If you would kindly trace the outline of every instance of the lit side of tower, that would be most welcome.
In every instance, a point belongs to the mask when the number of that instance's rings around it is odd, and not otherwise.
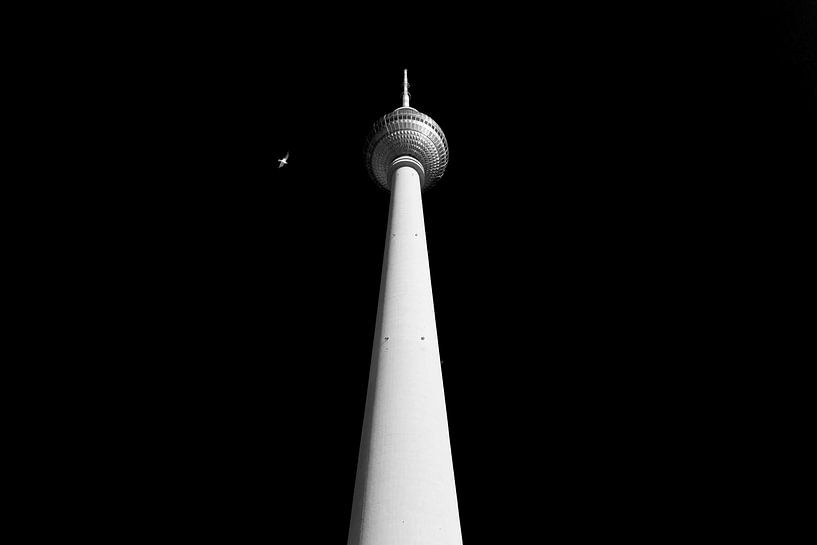
[[[379,119],[369,135],[367,157],[370,176],[391,192],[390,205],[374,342],[350,527],[348,545],[462,545],[432,295],[421,193],[443,175],[448,161],[448,146],[443,132],[430,117],[409,106],[407,74],[404,70],[403,106]]]

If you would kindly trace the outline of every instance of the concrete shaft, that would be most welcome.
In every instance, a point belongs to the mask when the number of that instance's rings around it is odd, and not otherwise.
[[[394,173],[377,318],[348,545],[462,545],[433,303],[421,195],[421,182],[418,173],[411,166],[399,166]]]

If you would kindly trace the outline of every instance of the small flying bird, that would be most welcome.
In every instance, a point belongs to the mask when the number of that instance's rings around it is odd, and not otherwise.
[[[278,168],[282,168],[283,166],[288,164],[287,161],[287,160],[289,156],[289,152],[287,152],[284,158],[277,161],[280,163]]]

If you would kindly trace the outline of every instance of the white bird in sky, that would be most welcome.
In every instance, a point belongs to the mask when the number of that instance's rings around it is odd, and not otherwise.
[[[287,152],[284,158],[277,161],[280,163],[278,168],[282,168],[283,166],[288,164],[287,161],[287,160],[289,156],[289,152]]]

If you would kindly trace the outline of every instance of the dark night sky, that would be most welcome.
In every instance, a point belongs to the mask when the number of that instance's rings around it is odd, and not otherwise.
[[[380,277],[389,196],[366,177],[364,142],[373,120],[399,106],[402,69],[408,67],[413,106],[436,119],[450,144],[450,166],[439,185],[424,195],[429,251],[463,533],[465,543],[528,543],[527,532],[562,543],[606,534],[665,541],[707,521],[735,466],[720,449],[737,423],[718,410],[717,394],[736,386],[728,344],[756,342],[731,329],[729,313],[746,307],[740,262],[765,230],[754,201],[769,179],[805,183],[800,161],[816,123],[812,8],[668,8],[545,8],[535,14],[478,7],[438,21],[404,25],[386,14],[374,24],[342,10],[308,18],[301,13],[244,14],[185,21],[191,33],[162,52],[156,79],[144,84],[160,128],[141,152],[161,159],[128,191],[138,223],[129,228],[127,247],[140,252],[121,263],[130,276],[122,303],[133,310],[133,327],[121,336],[133,347],[124,372],[138,402],[121,425],[146,439],[134,442],[127,487],[152,492],[143,517],[234,538],[251,535],[277,543],[280,530],[304,532],[298,543],[344,543],[347,533]],[[288,150],[290,166],[274,168]]]

